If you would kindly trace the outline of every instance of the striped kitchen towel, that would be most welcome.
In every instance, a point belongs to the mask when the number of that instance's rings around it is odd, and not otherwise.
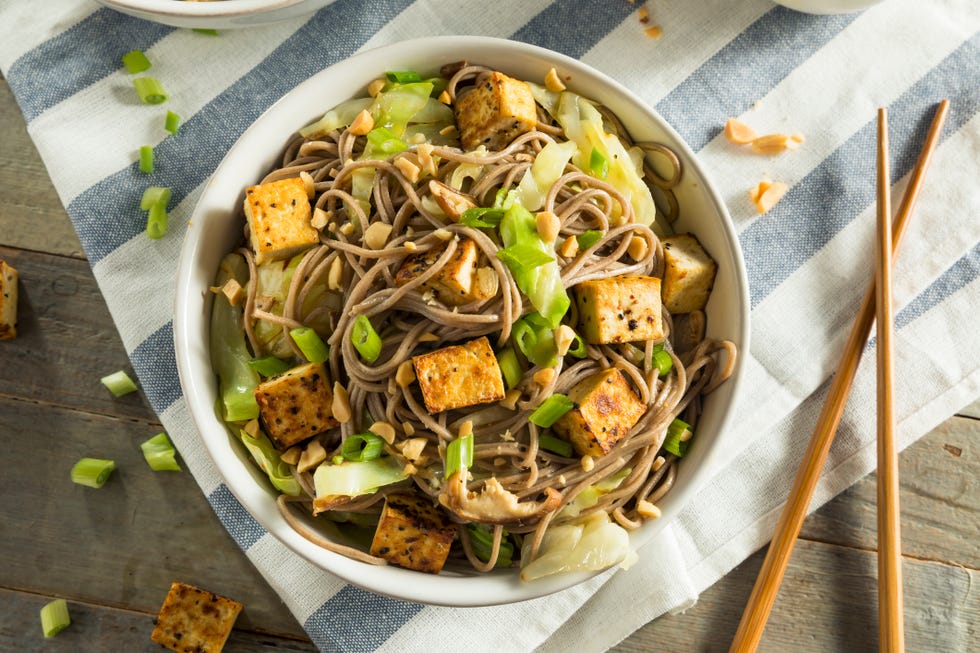
[[[89,2],[54,0],[38,3],[0,2],[0,64],[84,247],[145,393],[222,522],[324,651],[425,651],[446,649],[446,624],[452,624],[452,647],[467,651],[604,650],[659,614],[683,607],[769,539],[870,273],[873,229],[874,108],[887,105],[891,117],[894,194],[902,192],[936,100],[951,98],[951,111],[921,203],[895,272],[898,367],[912,372],[897,379],[898,430],[903,447],[980,395],[980,330],[975,327],[980,294],[980,9],[974,0],[888,0],[860,14],[820,17],[795,13],[762,0],[655,3],[650,8],[663,37],[646,36],[634,3],[626,0],[502,0],[491,7],[429,0],[337,0],[310,17],[212,37],[132,19]],[[623,83],[660,112],[697,151],[733,215],[748,268],[753,326],[743,396],[716,475],[631,570],[606,573],[581,586],[519,606],[467,609],[429,607],[383,598],[345,584],[292,554],[248,516],[223,483],[195,433],[182,398],[173,355],[172,306],[177,256],[188,217],[212,170],[246,127],[272,103],[308,76],[356,52],[403,39],[438,34],[479,34],[532,42],[583,60]],[[862,366],[814,504],[822,503],[874,468],[874,364]],[[147,179],[134,170],[135,147],[157,141],[157,157],[170,162],[151,179],[174,190],[170,233],[159,242],[146,239],[137,203]],[[136,103],[129,78],[120,69],[120,55],[134,48],[146,50],[172,97],[166,107],[185,117],[177,135],[162,133],[159,110]],[[727,117],[738,117],[766,132],[803,132],[806,143],[790,155],[761,157],[731,146],[719,132]],[[746,190],[766,177],[785,182],[790,191],[770,213],[759,216]]]

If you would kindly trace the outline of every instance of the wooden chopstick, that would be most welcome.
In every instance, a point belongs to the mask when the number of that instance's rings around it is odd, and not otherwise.
[[[851,331],[807,449],[751,594],[744,610],[730,649],[731,653],[751,652],[756,650],[787,566],[839,422],[874,319],[876,298],[875,283],[872,279]],[[948,100],[943,100],[938,107],[895,219],[891,249],[893,258],[898,253],[911,215],[921,190],[925,175],[939,140],[949,105]]]
[[[891,271],[892,267],[889,150],[887,110],[880,107],[878,112],[877,175],[877,223],[875,252],[877,363],[877,463],[878,583],[879,617],[879,650],[883,653],[902,653],[904,649],[903,606],[900,524],[898,454],[895,436],[893,401],[893,382],[894,372],[892,335],[893,322]]]

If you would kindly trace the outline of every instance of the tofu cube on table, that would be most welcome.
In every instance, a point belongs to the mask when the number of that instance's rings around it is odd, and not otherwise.
[[[187,584],[174,581],[157,618],[150,639],[174,651],[220,653],[243,606],[235,601]]]
[[[633,390],[624,376],[618,369],[610,368],[585,379],[572,388],[567,396],[576,406],[551,425],[554,432],[572,444],[577,454],[581,456],[589,455],[597,457],[606,454],[621,440],[626,437],[645,411],[646,407]]]
[[[717,264],[704,249],[695,236],[685,233],[667,237],[663,239],[665,258],[665,270],[662,289],[662,298],[664,306],[672,313],[682,314],[704,309],[713,286],[717,268]]]
[[[384,559],[393,564],[410,569],[437,574],[441,571],[450,551],[451,545],[457,533],[457,527],[429,499],[406,493],[388,494],[370,549],[370,554]]]
[[[277,376],[265,380],[257,386],[254,393],[267,434],[276,448],[282,451],[317,434],[339,425],[338,421],[332,416],[332,394],[331,385],[323,363],[308,363],[293,368]]]
[[[495,272],[489,267],[484,270],[490,273],[489,280],[478,266],[480,251],[474,241],[464,237],[458,243],[455,251],[449,260],[435,275],[421,286],[432,291],[437,299],[449,306],[457,306],[490,298],[496,293],[498,286]],[[403,286],[427,271],[441,255],[444,249],[438,249],[420,254],[413,255],[407,258],[397,272],[394,281],[396,286]]]
[[[297,177],[279,180],[246,188],[244,211],[249,226],[250,240],[257,264],[288,258],[319,243],[319,233],[311,224],[311,207],[304,182]]]
[[[632,275],[586,281],[576,285],[573,290],[577,303],[579,324],[584,338],[589,344],[609,344],[664,339],[664,333],[662,321],[661,280],[655,277]]]
[[[0,340],[7,340],[15,338],[17,333],[18,274],[15,268],[0,259]]]
[[[485,336],[460,345],[454,345],[414,357],[413,364],[427,411],[433,415],[444,411],[502,400],[505,396],[502,376],[496,357]]]
[[[454,111],[462,145],[465,149],[472,151],[482,144],[490,150],[499,150],[504,148],[519,135],[531,131],[537,125],[537,110],[530,86],[526,82],[514,79],[495,71],[482,83],[456,101]]]

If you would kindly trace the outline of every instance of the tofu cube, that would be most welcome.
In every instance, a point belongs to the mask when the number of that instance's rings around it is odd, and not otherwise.
[[[587,378],[572,388],[567,396],[576,406],[552,425],[553,431],[571,443],[579,455],[601,456],[607,453],[621,440],[627,436],[632,428],[644,413],[646,408],[619,369],[610,368]]]
[[[393,564],[413,570],[436,574],[441,571],[450,551],[451,545],[457,533],[456,525],[428,499],[414,494],[397,493],[388,495],[370,549],[370,554],[384,559]]]
[[[255,254],[257,264],[288,258],[307,248],[314,246],[319,242],[319,234],[311,224],[311,207],[305,185],[298,177],[247,187],[244,210],[249,226],[251,246]]]
[[[17,334],[18,273],[15,268],[0,259],[0,341],[14,339]]]
[[[514,79],[495,71],[477,87],[457,100],[455,104],[455,115],[462,145],[467,150],[473,150],[482,144],[490,150],[504,149],[514,138],[535,128],[537,121],[536,105],[530,87],[526,82]]]
[[[425,405],[429,413],[434,415],[444,411],[498,401],[504,398],[504,388],[501,372],[494,353],[485,336],[461,345],[447,347],[412,358]]]
[[[478,268],[480,250],[472,239],[463,238],[458,243],[455,251],[448,262],[430,279],[421,286],[432,292],[436,299],[449,306],[457,306],[490,298],[496,294],[498,287],[497,275],[491,268]],[[432,266],[445,250],[439,249],[408,257],[397,272],[394,281],[396,286],[402,286],[421,275]]]
[[[573,288],[579,315],[579,323],[584,339],[591,344],[606,344],[653,340],[662,340],[664,336],[661,301],[661,279],[654,277],[631,275],[582,282]]]
[[[665,257],[665,270],[662,288],[662,298],[664,306],[672,313],[688,313],[698,310],[703,310],[708,300],[714,281],[717,269],[717,264],[704,249],[695,236],[685,233],[663,238]]]
[[[174,581],[157,618],[150,639],[174,651],[220,653],[243,606],[235,601],[187,584]]]
[[[332,394],[331,385],[323,363],[307,363],[268,379],[258,385],[254,393],[267,434],[277,449],[282,451],[317,434],[339,425],[332,415]]]

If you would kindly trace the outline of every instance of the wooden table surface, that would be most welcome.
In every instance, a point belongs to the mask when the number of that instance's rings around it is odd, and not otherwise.
[[[298,622],[230,538],[189,473],[150,473],[137,445],[163,428],[140,394],[114,399],[99,382],[101,375],[131,367],[70,223],[30,139],[6,83],[0,80],[0,256],[20,271],[20,336],[0,348],[0,651],[160,651],[149,639],[155,617],[172,580],[182,580],[237,599],[245,605],[227,651],[314,651]],[[980,602],[972,581],[978,569],[980,402],[944,422],[901,455],[901,475],[907,643],[909,651],[964,651],[976,646]],[[875,479],[869,475],[807,519],[761,645],[763,651],[871,651],[876,649]],[[714,586],[687,613],[655,619],[618,646],[615,651],[726,651],[763,557],[759,551]],[[114,457],[118,469],[101,491],[78,486],[69,481],[70,467],[82,456]],[[54,639],[43,639],[37,610],[53,597],[68,599],[73,625]]]

